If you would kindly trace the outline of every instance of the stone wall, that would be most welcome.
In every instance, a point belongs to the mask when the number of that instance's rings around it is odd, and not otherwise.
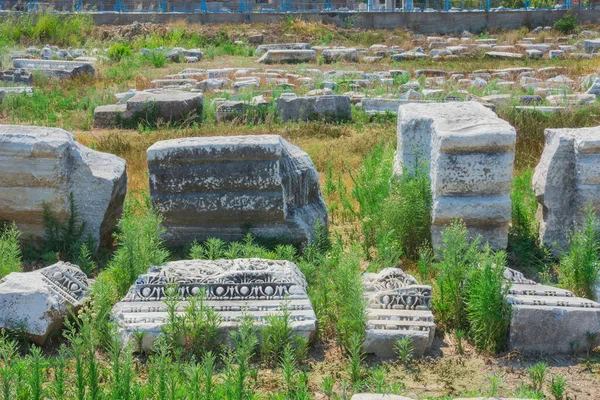
[[[524,26],[534,28],[538,26],[551,25],[565,14],[566,10],[504,10],[491,12],[480,11],[468,12],[362,12],[358,13],[336,12],[324,12],[294,13],[298,18],[340,26],[352,26],[363,29],[394,29],[405,28],[412,29],[425,34],[438,33],[445,34],[460,33],[466,30],[477,33],[485,29],[518,29]],[[256,23],[267,24],[280,22],[285,14],[276,12],[247,13],[211,13],[165,14],[148,12],[138,13],[122,13],[107,12],[91,14],[96,25],[126,25],[135,22],[146,22],[165,23],[171,21],[183,20],[190,23],[213,24],[242,23]],[[596,23],[600,17],[600,10],[572,10],[580,23]]]
[[[259,238],[298,245],[313,237],[316,223],[327,225],[327,210],[320,191],[318,174],[309,156],[277,135],[250,135],[246,136],[189,138],[157,142],[148,149],[147,156],[149,166],[151,199],[157,211],[163,215],[167,242],[172,245],[185,245],[194,240],[202,241],[211,237],[217,237],[227,241],[241,240],[248,231]]]
[[[497,117],[495,113],[479,103],[473,102],[456,103],[412,104],[400,105],[398,113],[398,144],[394,167],[397,177],[404,172],[413,172],[421,168],[429,173],[433,200],[432,219],[432,243],[434,248],[441,244],[441,230],[456,219],[462,219],[473,236],[479,234],[495,249],[506,248],[508,231],[511,215],[510,189],[512,182],[516,132],[508,123]]]

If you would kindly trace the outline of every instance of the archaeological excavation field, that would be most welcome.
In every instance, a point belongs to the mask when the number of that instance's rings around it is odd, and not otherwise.
[[[205,25],[138,23],[119,26],[94,26],[88,15],[0,15],[0,396],[4,399],[468,399],[600,399],[600,100],[600,25],[581,25],[568,13],[552,26],[524,27],[520,30],[468,32],[453,36],[421,35],[418,28],[368,31],[349,26],[336,27],[286,16],[273,25]]]

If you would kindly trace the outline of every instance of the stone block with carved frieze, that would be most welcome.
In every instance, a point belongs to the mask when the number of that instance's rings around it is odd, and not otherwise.
[[[49,335],[62,327],[64,321],[70,311],[74,311],[82,305],[82,301],[86,297],[91,282],[77,266],[68,263],[61,262],[36,271],[23,273],[12,273],[0,280],[0,328],[15,332],[24,333],[34,342],[40,345],[44,343]]]
[[[214,309],[220,317],[220,330],[223,340],[228,339],[230,331],[237,329],[242,319],[246,316],[252,317],[257,328],[265,327],[269,315],[281,315],[286,308],[289,312],[293,334],[298,335],[310,340],[316,332],[317,326],[316,316],[306,292],[307,286],[305,278],[294,263],[286,261],[259,259],[235,259],[233,260],[189,260],[170,262],[162,266],[151,267],[147,274],[140,275],[125,297],[113,309],[113,318],[117,321],[120,340],[124,343],[134,341],[136,331],[145,333],[142,345],[143,349],[150,349],[167,322],[166,289],[169,284],[176,284],[181,301],[178,305],[179,314],[184,314],[190,296],[199,295],[205,296],[205,305]]]
[[[382,358],[391,358],[395,356],[394,347],[396,340],[405,337],[410,337],[415,348],[414,355],[420,356],[431,348],[435,332],[434,318],[430,308],[432,288],[426,285],[420,285],[414,277],[397,268],[386,268],[377,274],[369,273],[363,275],[368,318],[364,349],[365,353],[373,353]]]
[[[600,304],[590,300],[576,296],[570,291],[552,286],[539,284],[524,277],[522,273],[506,268],[504,277],[512,283],[507,300],[512,307],[509,341],[510,348],[523,353],[550,354],[570,353],[584,350],[588,343],[588,333],[600,333]],[[600,343],[600,336],[596,337],[596,346]]]

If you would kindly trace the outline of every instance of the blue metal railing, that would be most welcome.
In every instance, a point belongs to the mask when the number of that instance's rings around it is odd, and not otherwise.
[[[255,0],[232,0],[228,2],[213,2],[205,0],[199,0],[188,3],[182,2],[175,3],[170,0],[103,0],[99,1],[73,0],[54,1],[50,0],[30,0],[26,2],[12,0],[0,0],[0,11],[37,12],[37,11],[56,12],[118,12],[122,13],[135,12],[186,13],[203,13],[226,12],[251,13],[276,12],[347,12],[374,11],[378,12],[397,11],[403,6],[405,12],[442,11],[448,12],[481,10],[486,11],[498,9],[511,9],[502,7],[502,0],[396,0],[399,6],[387,9],[382,5],[374,5],[372,0],[364,0],[365,4],[360,8],[348,9],[345,4],[327,0],[300,3],[292,0],[276,0],[277,4],[254,3]],[[579,9],[598,8],[590,3],[585,4],[581,0],[573,5],[572,0],[561,0],[552,4],[559,4],[563,10],[573,8]],[[530,9],[530,0],[523,0],[523,6],[517,10]],[[548,9],[553,7],[539,8]]]

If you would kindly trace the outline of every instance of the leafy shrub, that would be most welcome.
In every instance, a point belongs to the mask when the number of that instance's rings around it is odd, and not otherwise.
[[[532,184],[533,168],[529,168],[516,175],[513,181],[510,194],[511,200],[511,225],[509,229],[508,246],[509,257],[512,264],[519,270],[532,273],[540,271],[550,256],[546,248],[540,247],[538,226],[536,215],[538,204]]]
[[[160,68],[164,67],[167,63],[167,57],[165,52],[156,50],[152,51],[143,57],[148,61],[148,62],[156,68]]]
[[[568,34],[572,32],[576,28],[577,24],[577,18],[572,14],[570,9],[564,16],[556,21],[553,28],[564,34]]]
[[[468,232],[464,223],[460,221],[456,221],[442,231],[442,248],[439,255],[440,261],[435,264],[437,275],[432,301],[433,308],[436,313],[438,324],[445,329],[469,329],[465,312],[467,295],[467,286],[470,274],[479,257],[478,247],[480,242],[479,238],[469,241]]]
[[[408,258],[414,260],[418,258],[421,248],[429,243],[431,239],[431,193],[429,176],[425,168],[419,168],[416,172],[412,173],[405,171],[398,181],[393,181],[388,197],[384,200],[380,215],[380,220],[378,233],[379,241],[387,235],[391,235],[394,241]],[[378,245],[378,251],[390,247]]]
[[[21,267],[21,261],[22,257],[20,245],[20,236],[21,234],[14,223],[12,225],[0,226],[0,279],[12,272],[18,272]]]
[[[145,273],[150,266],[163,264],[167,260],[169,253],[164,247],[161,235],[165,232],[161,225],[162,218],[153,211],[149,198],[145,198],[145,204],[130,198],[126,201],[123,216],[117,225],[118,231],[115,235],[117,248],[108,264],[108,268],[103,274],[102,279],[108,280],[114,289],[114,294],[117,298],[125,295],[130,287],[140,274]]]
[[[132,50],[130,46],[125,44],[119,43],[115,43],[107,50],[107,55],[111,60],[115,61],[119,61],[124,58],[129,56],[132,54]]]
[[[412,342],[412,338],[409,336],[408,336],[397,339],[394,345],[394,349],[396,354],[400,360],[403,365],[408,366],[412,361],[415,348]]]
[[[511,309],[506,300],[509,287],[504,278],[504,267],[506,263],[506,255],[502,252],[493,253],[487,248],[481,255],[478,267],[474,269],[469,279],[468,285],[467,308],[467,317],[469,324],[469,334],[478,350],[494,353],[501,349],[505,342],[510,324],[510,315]]]
[[[393,166],[393,149],[380,142],[366,158],[357,175],[353,180],[354,186],[352,192],[352,196],[359,206],[359,210],[354,210],[352,206],[347,206],[358,220],[362,227],[362,233],[364,237],[363,248],[368,257],[371,247],[377,246],[377,237],[376,233],[380,220],[382,206],[389,193]]]
[[[337,337],[342,348],[349,352],[352,337],[359,337],[364,338],[366,319],[366,304],[363,296],[364,290],[360,273],[360,252],[355,248],[341,254],[338,265],[332,272],[332,297],[335,326]]]
[[[570,290],[575,294],[593,300],[595,297],[595,287],[600,278],[600,266],[599,253],[600,249],[598,231],[600,227],[595,212],[591,206],[587,209],[584,225],[577,229],[569,238],[569,247],[568,252],[561,257],[558,272],[559,283],[566,288]]]

